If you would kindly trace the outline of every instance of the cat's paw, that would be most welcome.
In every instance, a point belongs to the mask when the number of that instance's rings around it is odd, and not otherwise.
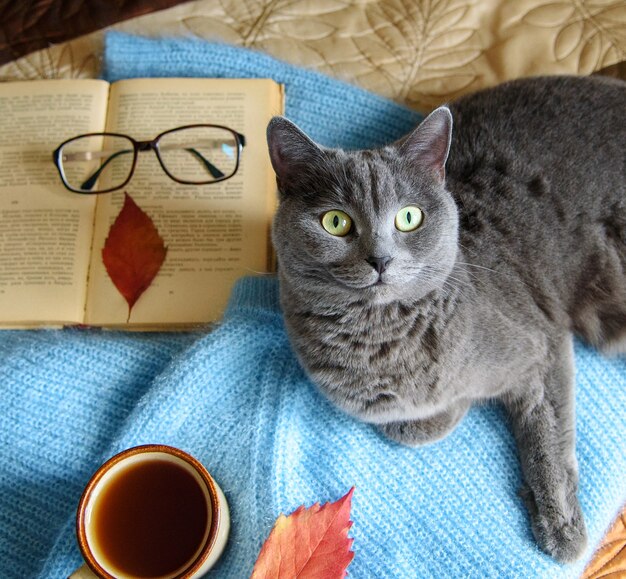
[[[444,425],[430,421],[406,421],[389,423],[378,426],[379,430],[387,437],[394,441],[404,445],[413,447],[427,444],[438,441],[446,436],[450,430],[448,424]]]
[[[540,547],[548,554],[561,563],[570,563],[575,561],[581,557],[584,552],[587,545],[587,538],[585,525],[583,520],[572,519],[568,521],[562,521],[556,522],[541,518],[533,522],[533,530],[536,539]]]
[[[587,545],[587,537],[585,524],[582,512],[576,497],[569,496],[567,514],[561,509],[546,507],[540,508],[537,504],[531,491],[525,487],[520,493],[528,508],[530,515],[533,534],[540,548],[556,560],[562,563],[570,563],[581,557]]]
[[[452,407],[447,412],[443,412],[422,420],[415,420],[392,422],[378,426],[379,430],[387,437],[401,444],[411,446],[419,446],[438,441],[445,437],[454,429],[470,407],[468,403],[460,403]]]

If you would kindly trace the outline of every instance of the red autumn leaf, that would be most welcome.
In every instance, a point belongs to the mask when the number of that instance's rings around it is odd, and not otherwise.
[[[103,262],[112,281],[118,290],[127,301],[129,308],[129,318],[132,308],[144,291],[149,287],[160,268],[165,258],[167,250],[152,220],[133,200],[126,192],[123,207],[111,227],[102,252]]]
[[[303,505],[287,517],[281,514],[264,544],[254,567],[251,579],[330,579],[343,579],[346,575],[346,569],[354,557],[354,553],[350,550],[353,540],[346,535],[352,524],[350,517],[351,500],[354,490],[353,486],[349,492],[336,502],[320,506],[318,502],[306,510]]]

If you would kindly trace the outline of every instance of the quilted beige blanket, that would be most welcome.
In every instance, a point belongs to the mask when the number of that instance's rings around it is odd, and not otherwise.
[[[111,1],[64,0],[40,0],[36,2],[0,2],[0,80],[94,77],[99,73],[103,31],[108,27],[149,36],[199,37],[254,48],[290,62],[348,81],[424,112],[458,96],[514,78],[540,74],[610,74],[626,78],[626,2],[622,0],[193,0],[123,0]],[[583,578],[626,577],[626,509],[606,536]]]

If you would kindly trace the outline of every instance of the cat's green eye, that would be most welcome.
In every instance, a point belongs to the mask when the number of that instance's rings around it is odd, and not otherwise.
[[[324,229],[332,235],[341,237],[346,235],[350,232],[352,225],[352,220],[345,212],[338,210],[332,210],[325,213],[322,217],[321,222]]]
[[[396,214],[395,221],[395,227],[402,232],[409,232],[418,228],[423,223],[423,212],[416,206],[407,206],[402,209]]]

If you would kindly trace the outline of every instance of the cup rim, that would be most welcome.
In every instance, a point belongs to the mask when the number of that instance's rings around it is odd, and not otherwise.
[[[106,473],[114,466],[120,462],[132,456],[147,453],[162,453],[172,455],[190,464],[204,482],[210,499],[211,523],[207,538],[199,553],[182,571],[173,577],[173,579],[180,579],[193,576],[195,572],[199,570],[211,553],[216,542],[221,518],[221,513],[218,494],[215,483],[207,470],[198,460],[188,453],[178,448],[162,444],[145,444],[126,449],[113,456],[101,465],[91,477],[82,494],[78,505],[76,517],[76,531],[79,548],[86,564],[97,575],[106,579],[116,579],[100,565],[92,553],[87,540],[85,521],[85,512],[93,491]]]

